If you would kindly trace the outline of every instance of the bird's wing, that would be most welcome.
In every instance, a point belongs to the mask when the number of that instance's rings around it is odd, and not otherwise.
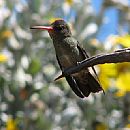
[[[77,47],[82,54],[84,58],[84,59],[89,58],[89,56],[85,50],[84,48],[80,47],[79,43],[78,42]],[[92,69],[96,77],[96,79],[97,79],[100,86],[102,89],[100,82],[100,81],[96,72],[95,68],[92,66]],[[102,88],[104,95],[105,93],[105,92]]]
[[[80,90],[75,80],[72,76],[68,75],[70,76],[67,76],[65,77],[72,90],[73,90],[75,94],[81,98],[84,98],[84,96]]]
[[[81,91],[80,91],[74,78],[72,77],[74,76],[69,75],[65,77],[72,90],[73,90],[75,94],[81,98],[84,98],[84,96]],[[61,70],[63,71],[63,69],[61,65],[57,55],[56,56],[57,60]]]
[[[85,49],[80,46],[78,42],[77,47],[78,48],[81,53],[82,51],[82,54],[84,58],[84,59],[89,58],[89,56],[85,50]]]
[[[78,48],[80,52],[82,52],[83,57],[85,58],[83,59],[89,58],[89,56],[85,50],[85,49],[80,46],[78,42],[77,47]],[[99,81],[98,75],[97,74],[95,69],[92,65],[92,69],[94,73],[95,74],[98,81]]]

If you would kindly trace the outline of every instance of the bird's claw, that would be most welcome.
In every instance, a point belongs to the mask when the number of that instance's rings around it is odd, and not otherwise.
[[[81,62],[77,62],[77,65],[80,65]]]

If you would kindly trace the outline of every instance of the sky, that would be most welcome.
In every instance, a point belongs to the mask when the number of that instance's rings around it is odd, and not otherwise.
[[[98,36],[97,34],[97,39],[98,39],[103,42],[110,34],[117,34],[117,28],[116,30],[118,23],[118,10],[114,8],[111,8],[107,9],[104,13],[104,17],[106,22],[103,23],[99,29]],[[94,9],[94,11],[98,14],[99,11],[101,7],[101,3],[102,5],[103,0],[92,0],[92,5]]]

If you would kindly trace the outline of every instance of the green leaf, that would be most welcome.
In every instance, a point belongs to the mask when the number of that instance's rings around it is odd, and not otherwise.
[[[29,69],[28,67],[27,73],[32,74],[30,75],[34,75],[38,73],[41,69],[41,63],[39,59],[35,58],[33,59],[32,59],[29,65]]]

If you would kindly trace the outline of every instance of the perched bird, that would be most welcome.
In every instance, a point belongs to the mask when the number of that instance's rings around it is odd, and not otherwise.
[[[66,68],[70,67],[75,66],[81,61],[87,58],[88,58],[88,56],[85,50],[81,47],[80,46],[78,41],[72,36],[71,31],[68,25],[64,20],[60,19],[61,20],[57,20],[54,22],[49,26],[35,26],[31,27],[31,29],[35,29],[46,30],[48,31],[51,38],[53,42],[56,54],[56,58],[63,73],[64,72]],[[103,91],[103,90],[99,83],[90,73],[88,69],[89,68],[85,68],[80,71],[80,72],[69,75],[65,77],[67,81],[71,88],[77,96],[81,98],[88,97],[91,92],[94,93],[101,91]]]

